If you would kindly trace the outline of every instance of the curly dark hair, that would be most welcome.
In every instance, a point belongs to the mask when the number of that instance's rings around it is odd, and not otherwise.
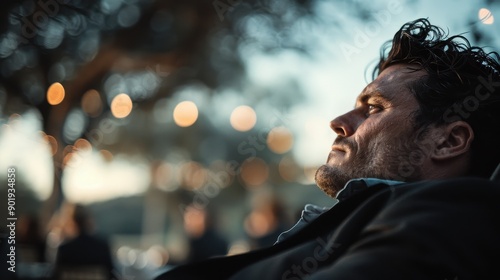
[[[373,71],[373,79],[389,66],[402,63],[416,65],[415,70],[424,69],[428,74],[408,85],[419,103],[420,107],[414,116],[415,125],[417,129],[424,128],[431,124],[442,124],[462,120],[468,123],[474,131],[474,139],[471,146],[471,163],[470,176],[489,177],[500,160],[500,55],[496,52],[486,53],[482,48],[470,45],[469,41],[462,35],[450,36],[439,27],[432,25],[426,18],[421,18],[403,25],[391,41],[386,42],[381,49],[380,61]]]

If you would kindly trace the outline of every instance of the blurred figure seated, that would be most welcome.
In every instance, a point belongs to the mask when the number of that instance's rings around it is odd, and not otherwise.
[[[58,247],[55,268],[55,279],[60,280],[73,280],[77,279],[81,280],[88,279],[96,280],[115,279],[113,276],[113,267],[110,248],[107,242],[91,234],[91,218],[89,212],[84,206],[76,204],[77,205],[67,205],[63,208],[64,212],[62,213],[63,217],[66,221],[64,228],[66,240]]]
[[[277,240],[279,235],[291,226],[286,215],[283,204],[278,198],[271,194],[265,193],[256,194],[252,201],[252,210],[246,217],[244,221],[244,227],[250,242],[250,248],[253,250],[273,245]]]
[[[215,229],[213,225],[212,217],[205,209],[190,205],[185,210],[184,215],[184,229],[188,236],[189,248],[188,256],[185,262],[195,262],[206,259],[210,257],[227,254],[228,248],[228,243]]]
[[[45,242],[40,229],[40,225],[38,219],[35,215],[30,214],[26,214],[19,217],[16,230],[17,230],[17,238],[19,254],[21,261],[27,263],[38,263],[45,262]]]

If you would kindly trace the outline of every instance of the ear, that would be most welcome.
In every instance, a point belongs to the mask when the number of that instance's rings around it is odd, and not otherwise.
[[[435,160],[445,160],[453,158],[461,155],[469,151],[472,142],[474,138],[474,133],[470,125],[463,121],[458,121],[445,125],[436,147],[431,157]]]

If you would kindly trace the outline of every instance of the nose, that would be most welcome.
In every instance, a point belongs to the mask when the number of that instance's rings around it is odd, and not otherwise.
[[[347,112],[347,113],[337,117],[330,122],[330,126],[333,131],[339,136],[348,137],[354,134],[359,125],[361,121],[361,119],[356,116],[356,110],[351,110],[353,111]]]

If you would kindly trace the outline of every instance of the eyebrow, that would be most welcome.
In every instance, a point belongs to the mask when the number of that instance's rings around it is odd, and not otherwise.
[[[366,103],[368,100],[373,99],[381,100],[385,102],[389,102],[393,99],[391,98],[390,98],[386,95],[382,94],[384,93],[378,89],[377,89],[370,91],[361,93],[356,100],[356,102],[355,106],[359,103]]]

